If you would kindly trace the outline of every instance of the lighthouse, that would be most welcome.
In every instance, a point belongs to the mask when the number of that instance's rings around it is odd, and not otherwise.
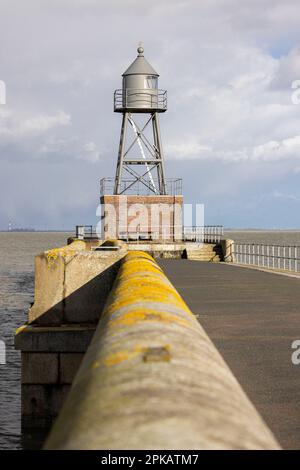
[[[159,88],[158,83],[159,75],[145,57],[144,48],[139,44],[136,58],[122,75],[122,88],[114,91],[114,112],[121,114],[122,118],[115,177],[101,179],[101,202],[103,209],[103,228],[102,233],[104,238],[116,238],[129,240],[144,239],[149,241],[166,239],[171,242],[175,238],[181,238],[182,230],[182,191],[180,178],[174,179],[166,178],[163,149],[159,119],[159,114],[167,112],[167,91]],[[112,221],[116,223],[112,231]]]
[[[138,54],[136,58],[123,74],[122,89],[116,90],[114,94],[114,111],[122,114],[122,120],[118,158],[115,180],[114,194],[124,194],[133,189],[138,182],[140,187],[143,185],[147,193],[165,195],[167,191],[165,177],[163,152],[159,122],[159,113],[167,111],[167,91],[158,89],[158,79],[159,75],[146,59],[144,55],[144,48],[140,45],[137,50]],[[134,135],[134,142],[126,147],[129,127]],[[141,118],[141,114],[145,118],[142,124],[137,121],[135,115]],[[131,181],[125,184],[129,174]],[[146,133],[151,126],[150,136]]]

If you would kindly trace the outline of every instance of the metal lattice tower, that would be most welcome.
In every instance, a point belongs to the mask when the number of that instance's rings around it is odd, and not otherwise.
[[[114,91],[114,111],[123,114],[117,165],[114,186],[114,195],[125,194],[134,190],[141,183],[145,191],[151,194],[165,195],[167,193],[164,169],[164,162],[158,114],[167,110],[167,91],[158,89],[158,74],[144,57],[144,48],[140,45],[137,50],[139,55],[124,73],[122,89]],[[131,142],[127,145],[130,129],[132,133]],[[130,174],[130,179],[126,178]]]

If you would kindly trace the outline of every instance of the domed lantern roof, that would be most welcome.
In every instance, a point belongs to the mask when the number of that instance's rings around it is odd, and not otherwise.
[[[122,76],[124,77],[130,75],[150,75],[158,77],[159,75],[144,57],[144,48],[140,45],[137,50],[138,54],[138,56],[123,74]]]

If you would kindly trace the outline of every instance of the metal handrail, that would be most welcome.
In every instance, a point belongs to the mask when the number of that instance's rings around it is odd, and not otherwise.
[[[88,239],[98,238],[98,236],[95,228],[91,225],[76,225],[75,231],[75,235],[77,239],[83,239],[81,240]]]
[[[167,90],[162,90],[160,89],[147,92],[147,90],[143,89],[117,89],[114,93],[114,110],[131,109],[135,109],[144,108],[162,110],[167,110]],[[132,105],[133,102],[135,102],[137,106]]]
[[[224,232],[222,225],[193,226],[171,225],[168,226],[154,225],[149,226],[138,226],[131,229],[126,226],[120,226],[116,227],[116,238],[128,241],[133,240],[139,241],[140,240],[168,240],[193,242],[202,243],[220,243]],[[101,239],[96,229],[90,225],[84,226],[76,226],[76,238],[83,239]],[[84,231],[87,227],[87,232]]]
[[[120,184],[120,193],[124,193],[128,190],[127,194],[138,195],[143,195],[152,194],[149,188],[147,192],[147,189],[144,184],[132,178],[125,179],[123,178]],[[182,195],[182,178],[166,178],[165,180],[166,194],[174,196],[178,195]],[[114,194],[115,178],[111,177],[105,177],[100,180],[100,196],[109,195]],[[154,179],[154,183],[157,187],[159,186],[158,181]]]
[[[202,226],[185,226],[183,229],[183,238],[185,241],[208,242],[214,242],[219,243],[222,238],[224,233],[224,229],[222,225],[206,225]]]
[[[251,265],[274,269],[284,270],[297,272],[300,271],[300,246],[298,245],[260,244],[262,243],[234,243],[233,250],[234,261],[239,264]]]
[[[300,248],[300,245],[289,245],[275,244],[255,243],[251,243],[237,242],[236,245],[241,245],[258,246],[272,246],[282,248],[290,248],[288,247],[295,248]]]

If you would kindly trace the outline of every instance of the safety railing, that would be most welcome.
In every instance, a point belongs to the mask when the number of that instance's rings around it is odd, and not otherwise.
[[[163,226],[158,226],[154,225],[146,226],[139,225],[135,227],[125,226],[124,227],[120,226],[118,228],[118,239],[120,239],[127,242],[134,241],[138,243],[145,241],[157,241],[159,242],[182,241],[182,225],[169,225],[167,224]]]
[[[183,227],[183,239],[186,241],[196,242],[211,243],[219,243],[223,236],[224,230],[222,225],[206,225],[200,226]]]
[[[142,182],[135,179],[123,179],[120,183],[120,187],[119,192],[123,195],[153,195],[153,192],[142,183]],[[165,180],[166,194],[174,196],[177,195],[182,195],[182,178],[166,178]],[[111,177],[105,177],[100,180],[100,196],[106,195],[110,195],[114,193],[115,178]],[[153,181],[156,188],[160,187],[158,181],[154,179]]]
[[[167,240],[203,243],[220,243],[223,236],[223,226],[220,225],[216,226],[200,226],[184,227],[181,225],[173,225],[162,226],[138,227],[134,229],[123,228],[119,228],[119,238],[128,241],[133,240],[160,240]]]
[[[149,241],[175,241],[179,242],[183,241],[187,242],[208,243],[220,243],[223,236],[223,226],[219,225],[214,226],[210,225],[206,226],[198,226],[184,227],[181,225],[166,224],[162,226],[154,225],[145,226],[139,225],[131,227],[130,224],[126,226],[115,226],[113,232],[109,234],[109,238],[116,238],[127,242],[134,241],[138,242]],[[107,238],[105,233],[101,235],[92,225],[78,225],[76,228],[76,238],[84,240],[93,239]]]
[[[126,109],[130,110],[131,109],[151,109],[159,111],[167,111],[167,90],[152,90],[148,92],[146,89],[117,89],[114,93],[114,111],[119,111],[121,112]]]
[[[293,246],[258,244],[235,243],[233,249],[234,261],[239,264],[252,265],[268,268],[298,272],[300,271],[300,246]]]
[[[96,233],[96,228],[91,225],[76,225],[75,231],[75,235],[77,239],[81,240],[88,239],[92,239],[99,238],[97,232]]]

